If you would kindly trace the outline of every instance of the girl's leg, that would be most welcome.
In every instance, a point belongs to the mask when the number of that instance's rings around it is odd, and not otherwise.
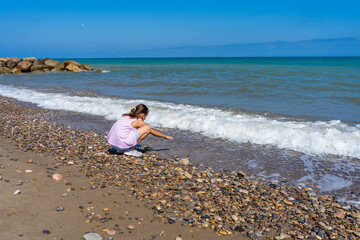
[[[151,127],[148,125],[141,127],[137,129],[137,130],[139,134],[139,138],[137,142],[138,145],[143,139],[145,139],[147,137],[151,130]]]

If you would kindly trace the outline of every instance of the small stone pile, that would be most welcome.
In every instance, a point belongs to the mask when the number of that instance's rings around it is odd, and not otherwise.
[[[94,68],[85,63],[81,64],[73,60],[69,60],[62,62],[57,61],[49,58],[39,59],[33,57],[23,58],[21,59],[17,57],[7,58],[0,58],[0,74],[16,74],[32,72],[33,73],[41,73],[48,72],[67,71],[74,72],[89,71],[93,71]]]

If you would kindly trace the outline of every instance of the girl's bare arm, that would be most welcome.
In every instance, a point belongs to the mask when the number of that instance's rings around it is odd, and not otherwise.
[[[167,139],[174,139],[172,137],[165,135],[151,128],[151,129],[150,133],[155,136],[158,137],[159,137]]]
[[[165,135],[151,128],[151,129],[150,133],[155,136],[158,137],[164,138],[167,139],[173,139],[172,137]],[[147,124],[142,120],[138,120],[134,121],[131,125],[132,125],[132,127],[136,128],[140,128],[140,127],[148,125],[149,124]]]

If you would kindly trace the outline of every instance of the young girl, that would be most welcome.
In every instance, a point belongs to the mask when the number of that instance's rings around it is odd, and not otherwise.
[[[114,124],[108,134],[107,139],[108,143],[120,153],[124,153],[126,155],[134,156],[138,157],[142,156],[142,153],[134,149],[137,144],[147,137],[149,133],[157,137],[161,137],[165,139],[174,139],[171,137],[163,134],[153,129],[148,125],[144,122],[149,112],[148,108],[143,104],[139,104],[134,108],[127,114],[123,114],[121,118]]]

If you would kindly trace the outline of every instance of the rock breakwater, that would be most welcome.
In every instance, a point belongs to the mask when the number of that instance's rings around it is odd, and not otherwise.
[[[222,235],[237,234],[242,237],[257,239],[356,239],[360,237],[359,227],[360,211],[352,206],[338,202],[330,195],[319,195],[313,189],[306,187],[287,187],[274,183],[247,180],[245,174],[241,172],[219,172],[208,169],[201,169],[183,159],[159,159],[155,152],[146,153],[142,159],[112,154],[107,151],[109,147],[103,134],[87,131],[83,131],[52,123],[48,120],[50,116],[58,111],[42,109],[26,108],[18,104],[12,99],[0,97],[0,135],[24,151],[33,151],[49,154],[57,158],[57,163],[61,165],[73,165],[88,176],[90,189],[113,187],[128,190],[131,196],[137,199],[153,210],[155,218],[167,224],[180,223],[187,226],[210,228]],[[89,221],[101,221],[89,215],[83,215]]]
[[[9,58],[0,58],[0,74],[10,74],[31,73],[29,72],[36,73],[52,72],[63,71],[75,72],[88,71],[93,71],[94,68],[85,63],[81,64],[73,60],[69,60],[62,62],[48,58],[40,59],[33,57],[23,58],[21,59],[17,57]]]

